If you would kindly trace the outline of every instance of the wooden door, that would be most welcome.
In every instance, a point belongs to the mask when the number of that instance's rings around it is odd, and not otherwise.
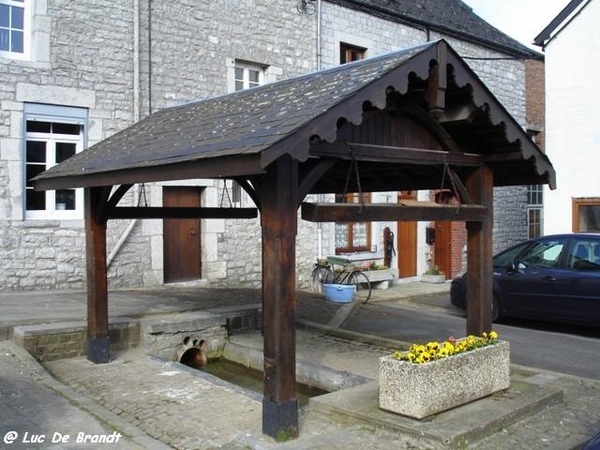
[[[435,222],[435,236],[434,251],[435,255],[434,260],[434,264],[438,266],[445,273],[447,278],[451,276],[451,222]]]
[[[201,278],[201,238],[200,219],[163,219],[164,283],[195,280]],[[163,206],[170,207],[201,207],[201,189],[196,187],[163,187]]]
[[[417,222],[412,221],[408,222],[402,221],[397,223],[398,237],[398,249],[397,247],[399,278],[408,277],[417,275]],[[403,191],[398,196],[399,201],[408,199],[412,200],[416,200],[416,195],[410,191]]]

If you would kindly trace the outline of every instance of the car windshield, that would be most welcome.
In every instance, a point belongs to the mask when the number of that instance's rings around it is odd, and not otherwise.
[[[532,243],[526,242],[513,247],[508,249],[497,255],[493,259],[493,267],[501,267],[505,268],[509,266],[526,247]]]

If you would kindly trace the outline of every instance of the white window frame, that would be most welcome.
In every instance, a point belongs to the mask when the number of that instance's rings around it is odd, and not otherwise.
[[[9,5],[7,6],[24,8],[23,41],[23,52],[4,51],[0,50],[0,57],[22,60],[29,60],[31,53],[32,26],[31,11],[31,4],[33,0],[24,0],[21,2],[13,0],[0,0],[0,4]]]
[[[265,74],[265,67],[261,65],[248,62],[236,61],[234,69],[234,90],[238,91],[260,86],[264,84]],[[250,76],[251,71],[258,72],[258,81],[251,85]],[[243,70],[243,74],[241,78],[239,78],[236,75],[237,69]],[[241,81],[243,86],[241,90],[237,88],[237,81]]]
[[[528,197],[527,208],[527,221],[528,237],[531,239],[543,236],[543,185],[527,185],[527,192]],[[539,226],[539,235],[532,233],[532,227]],[[536,214],[539,221],[538,223],[533,223],[532,220]]]
[[[272,68],[266,65],[238,59],[228,59],[226,62],[228,70],[228,92],[233,92],[240,91],[264,85],[269,78],[267,71]],[[229,182],[225,181],[223,188],[228,190],[226,195],[230,195],[230,199],[232,206],[239,207],[248,204],[249,200],[248,196],[238,183],[234,181]],[[252,86],[250,84],[250,71],[254,71],[258,72],[258,82]],[[236,77],[236,69],[241,69],[243,74],[241,78]],[[237,82],[242,80],[242,89],[237,89]],[[273,76],[280,72],[278,70],[274,70]]]
[[[26,220],[83,220],[83,188],[75,189],[75,210],[62,210],[56,209],[56,191],[52,190],[45,191],[46,201],[46,210],[27,210],[27,183],[27,141],[41,141],[46,142],[46,170],[56,164],[56,143],[75,143],[75,153],[81,152],[87,146],[87,121],[88,113],[87,109],[81,108],[26,103],[24,109],[24,121],[23,128],[24,132],[23,155],[23,187],[24,191],[23,200],[23,209]],[[27,121],[58,123],[79,125],[82,127],[79,135],[42,133],[38,132],[27,132]]]

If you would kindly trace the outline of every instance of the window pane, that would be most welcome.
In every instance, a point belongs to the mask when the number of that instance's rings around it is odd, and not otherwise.
[[[23,21],[24,13],[23,15],[24,9],[22,8],[17,8],[13,6],[12,8],[11,23],[12,24],[10,24],[12,28],[16,28],[18,30],[22,30],[24,29],[23,25],[24,23],[24,19]]]
[[[10,14],[10,8],[9,6],[4,4],[0,4],[0,27],[2,27],[9,28],[10,24],[9,20]]]
[[[24,30],[24,8],[16,7],[12,7],[11,22],[11,28],[20,30]]]
[[[49,122],[31,121],[27,121],[27,132],[31,132],[50,133],[51,129],[51,123]]]
[[[354,223],[353,226],[353,244],[352,242],[353,247],[363,247],[367,246],[367,223]]]
[[[335,224],[335,248],[345,248],[349,247],[348,236],[348,227],[344,224]]]
[[[541,209],[532,209],[534,208],[528,210],[528,218],[529,238],[535,238],[541,236]]]
[[[10,47],[9,40],[9,30],[5,29],[0,29],[0,51],[9,51]]]
[[[76,143],[71,143],[57,142],[56,145],[56,160],[55,160],[57,164],[67,159],[72,156],[76,153]]]
[[[592,270],[596,271],[600,270],[600,244],[591,240],[578,240],[574,242],[569,261],[569,268],[575,270]]]
[[[235,84],[235,90],[238,91],[245,89],[242,81],[236,81]]]
[[[29,188],[26,193],[26,210],[46,210],[46,200],[45,192],[41,192],[35,191]]]
[[[600,232],[600,204],[598,205],[579,205],[579,231],[586,232]]]
[[[506,267],[510,264],[514,262],[515,258],[522,252],[529,243],[524,243],[505,251],[499,254],[493,259],[493,263],[494,267]]]
[[[75,124],[57,123],[52,123],[52,132],[55,134],[60,134],[79,135],[82,127],[83,126]]]
[[[521,262],[525,264],[528,267],[556,267],[558,264],[562,250],[564,246],[564,242],[561,240],[549,240],[547,241],[542,241],[537,243],[521,258]]]
[[[26,161],[29,163],[44,163],[45,167],[46,157],[46,142],[40,141],[27,141],[26,146],[26,154],[27,152]]]
[[[244,69],[242,68],[236,67],[235,70],[235,79],[238,80],[243,80],[244,76]]]
[[[365,55],[366,49],[349,45],[342,43],[340,45],[340,64],[344,64],[353,61],[364,59]]]
[[[55,210],[75,210],[75,190],[71,189],[62,189],[56,191],[56,205]]]
[[[255,70],[249,70],[249,79],[250,83],[258,84],[259,80],[259,71]]]
[[[11,50],[12,52],[16,52],[23,53],[24,51],[24,36],[22,31],[12,31],[11,34]]]
[[[45,165],[33,164],[27,164],[26,169],[26,176],[28,181],[27,185],[28,186],[32,186],[32,185],[29,181],[30,180],[34,177],[45,171],[46,169]]]

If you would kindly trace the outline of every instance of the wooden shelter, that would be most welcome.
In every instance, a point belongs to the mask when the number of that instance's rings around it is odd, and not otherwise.
[[[263,431],[274,437],[283,430],[293,435],[298,433],[298,412],[295,388],[295,242],[299,206],[304,219],[315,221],[443,220],[466,221],[468,233],[468,292],[467,333],[479,333],[491,329],[491,311],[493,186],[556,183],[552,165],[467,65],[443,39],[412,48],[255,88],[160,111],[45,172],[35,179],[35,189],[85,187],[88,297],[88,358],[95,362],[109,362],[106,254],[106,221],[123,218],[254,217],[257,211],[251,209],[119,207],[118,202],[134,183],[201,178],[234,179],[250,194],[260,212],[263,255],[263,303],[265,387],[263,405]],[[450,188],[460,201],[460,206],[422,204],[372,205],[302,203],[309,194],[346,192],[350,174],[356,174],[363,192]]]

